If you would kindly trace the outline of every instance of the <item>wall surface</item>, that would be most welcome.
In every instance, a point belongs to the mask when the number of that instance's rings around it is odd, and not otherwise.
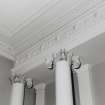
[[[93,83],[93,87],[94,91],[93,89],[95,95],[94,96],[95,101],[95,105],[105,105],[105,61],[101,63],[94,66],[92,72]]]
[[[13,63],[12,62],[0,56],[0,105],[9,105],[10,100],[11,88],[10,82],[9,80],[10,72],[11,67],[12,69]]]
[[[55,105],[55,87],[54,83],[51,83],[46,86],[45,101],[45,105]]]

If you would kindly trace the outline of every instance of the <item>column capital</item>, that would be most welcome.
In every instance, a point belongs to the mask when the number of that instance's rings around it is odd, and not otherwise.
[[[52,56],[52,59],[50,63],[49,64],[48,69],[53,70],[51,69],[55,68],[56,64],[56,62],[64,60],[67,61],[68,59],[68,52],[64,49],[60,49],[60,51]]]
[[[46,84],[45,83],[41,83],[34,86],[35,91],[36,90],[45,90]]]
[[[18,74],[13,74],[10,78],[10,80],[11,84],[16,83],[25,83],[25,80],[24,75]]]
[[[33,80],[31,78],[27,78],[23,75],[19,74],[11,74],[13,75],[9,78],[11,83],[11,84],[16,83],[24,83],[24,85],[28,88],[32,88],[33,86]]]
[[[74,71],[80,68],[82,64],[82,63],[79,56],[72,56],[71,59],[71,69]]]
[[[71,70],[75,71],[76,70],[80,68],[82,64],[81,59],[80,61],[80,56],[74,56],[71,52],[71,55],[69,51],[68,53],[65,49],[61,49],[60,51],[53,56],[51,61],[48,65],[48,69],[53,70],[55,68],[56,64],[56,62],[64,60],[68,61],[70,64]],[[71,57],[70,58],[70,56],[71,56]]]
[[[55,63],[56,62],[62,60],[67,60],[67,56],[68,54],[66,50],[64,49],[59,49],[61,50],[57,53],[56,54],[54,58]]]
[[[32,88],[33,86],[33,82],[32,78],[27,78],[25,79],[27,88]]]

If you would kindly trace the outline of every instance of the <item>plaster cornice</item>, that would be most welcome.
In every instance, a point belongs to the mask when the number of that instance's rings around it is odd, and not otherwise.
[[[103,1],[102,3],[97,5],[78,17],[79,18],[76,18],[71,22],[67,24],[66,24],[58,30],[54,32],[50,35],[46,37],[35,45],[24,52],[18,56],[16,62],[15,66],[12,70],[12,72],[20,73],[23,74],[28,71],[50,60],[53,54],[59,51],[59,49],[64,48],[69,51],[71,49],[91,39],[104,32],[105,32],[105,11],[105,2]]]
[[[72,8],[70,7],[71,8],[66,8],[66,12],[62,11],[59,11],[58,14],[60,15],[55,15],[51,17],[50,16],[49,14],[52,13],[52,15],[54,11],[54,13],[56,13],[57,8],[57,4],[53,6],[52,10],[51,7],[48,12],[47,10],[43,15],[42,15],[38,17],[38,20],[36,20],[33,16],[33,20],[32,22],[30,18],[28,19],[30,20],[29,24],[26,24],[25,27],[24,27],[20,30],[19,30],[15,33],[14,38],[11,39],[12,45],[14,45],[15,50],[16,52],[16,56],[20,56],[23,53],[28,49],[38,43],[42,40],[51,35],[56,31],[57,31],[65,26],[66,24],[71,23],[77,18],[81,16],[85,13],[90,10],[97,5],[99,5],[103,3],[105,1],[101,0],[80,0],[79,3],[74,3],[73,7]],[[44,18],[48,19],[47,20],[43,25],[40,25],[43,19]],[[60,2],[60,5],[61,3],[63,8],[63,3]],[[50,17],[49,18],[49,19],[46,18]],[[53,11],[53,12],[50,12],[52,11]]]
[[[5,57],[5,58],[9,59],[13,61],[15,61],[15,56],[13,48],[5,43],[1,41],[0,42],[0,55]]]

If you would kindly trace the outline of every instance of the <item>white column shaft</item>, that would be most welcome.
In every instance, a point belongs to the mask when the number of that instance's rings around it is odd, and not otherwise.
[[[71,74],[70,68],[68,62],[64,60],[60,60],[62,61],[57,61],[56,64],[55,77],[56,75],[56,105],[73,105],[73,100],[72,89]]]
[[[77,80],[78,78],[78,83],[79,93],[80,105],[93,105],[93,100],[92,97],[93,99],[92,89],[92,85],[91,80],[92,82],[91,78],[92,80],[91,75],[91,66],[87,64],[85,65],[83,65],[77,72],[76,70]]]
[[[45,84],[41,83],[43,84],[39,84],[35,86],[36,92],[36,105],[45,105]]]
[[[13,83],[12,88],[12,93],[11,100],[11,104],[9,105],[23,105],[24,93],[24,83]]]

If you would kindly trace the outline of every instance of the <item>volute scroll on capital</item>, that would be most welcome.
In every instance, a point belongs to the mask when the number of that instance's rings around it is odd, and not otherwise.
[[[70,66],[70,69],[74,71],[80,68],[82,64],[82,63],[79,56],[75,56],[71,53],[66,51],[65,49],[61,49],[59,52],[54,55],[53,56],[51,61],[48,67],[48,69],[53,70],[55,68],[56,64],[56,62],[64,60],[68,62]]]
[[[33,86],[33,80],[31,78],[27,78],[23,75],[19,74],[15,74],[13,75],[9,78],[11,83],[11,84],[18,83],[23,83],[25,87],[30,88],[34,87]]]
[[[70,66],[72,71],[74,72],[80,68],[81,68],[82,64],[81,60],[79,56],[72,56],[71,59],[71,66]]]
[[[53,70],[55,68],[56,64],[56,62],[64,60],[67,61],[68,59],[68,51],[67,53],[65,49],[60,49],[60,51],[52,56],[52,59],[49,65],[48,69]]]

